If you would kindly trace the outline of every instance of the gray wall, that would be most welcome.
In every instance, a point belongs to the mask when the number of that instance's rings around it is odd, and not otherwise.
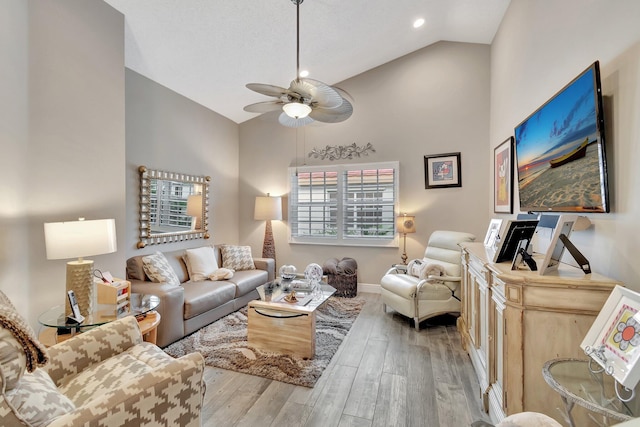
[[[126,246],[121,249],[129,256],[198,246],[214,243],[238,243],[238,168],[239,160],[238,125],[218,114],[127,68],[126,73],[126,141],[127,207]],[[139,177],[138,168],[141,164],[152,169],[198,175],[210,176],[209,232],[212,237],[208,240],[200,239],[168,244],[150,245],[142,249],[136,249],[139,232]]]
[[[396,160],[400,162],[400,211],[416,214],[417,233],[407,237],[407,251],[409,258],[421,258],[430,233],[437,229],[465,230],[483,238],[489,218],[487,211],[492,201],[485,197],[490,187],[486,178],[490,160],[486,155],[489,144],[489,91],[490,47],[486,45],[440,42],[337,84],[355,97],[355,112],[349,120],[338,124],[309,126],[295,130],[258,118],[240,124],[240,235],[243,242],[252,246],[255,254],[260,254],[264,233],[265,221],[253,221],[254,196],[266,194],[284,195],[288,192],[287,167],[294,165],[334,164],[328,160],[308,158],[307,154],[314,147],[322,148],[327,145],[373,144],[377,152],[365,157],[339,163],[358,163]],[[347,247],[289,244],[286,221],[273,221],[278,266],[291,263],[302,269],[310,262],[322,263],[329,257],[352,256],[359,262],[359,282],[376,284],[391,264],[400,262],[401,248]],[[462,152],[462,188],[425,189],[423,155]]]
[[[120,248],[124,245],[125,208],[124,49],[124,17],[104,2],[96,0],[68,0],[63,2],[11,1],[0,3],[2,22],[0,65],[4,76],[0,85],[4,96],[0,96],[4,179],[0,193],[5,209],[0,217],[0,250],[1,258],[0,289],[10,297],[23,315],[35,326],[37,315],[53,305],[65,303],[65,260],[47,260],[44,247],[43,223],[77,219],[80,215],[88,219],[115,218]],[[124,273],[124,251],[93,258],[97,266],[120,276]]]
[[[640,128],[638,124],[640,108],[640,27],[637,22],[640,12],[640,2],[633,0],[608,1],[604,0],[590,1],[587,6],[583,0],[567,0],[560,2],[552,0],[512,0],[491,48],[491,144],[485,155],[491,157],[493,148],[514,132],[513,128],[595,60],[600,61],[605,108],[607,132],[606,137],[612,214],[586,214],[594,225],[587,231],[573,233],[572,240],[591,262],[593,271],[621,280],[630,288],[640,290],[640,264],[637,259],[640,249],[639,233],[640,201],[638,190],[640,183]],[[491,180],[491,170],[486,170],[486,180]],[[518,206],[517,190],[514,206]]]

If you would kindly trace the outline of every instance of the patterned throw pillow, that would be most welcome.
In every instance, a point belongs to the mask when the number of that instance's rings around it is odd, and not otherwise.
[[[55,419],[74,410],[75,406],[67,397],[60,393],[46,371],[42,369],[37,369],[32,373],[25,373],[16,387],[5,396],[11,405],[30,426],[45,426],[51,423]]]
[[[180,282],[175,272],[162,252],[156,252],[155,254],[149,255],[142,258],[143,268],[146,274],[152,282],[161,283],[165,282],[168,284],[179,286]]]
[[[222,268],[228,268],[236,271],[251,270],[255,269],[250,246],[244,246],[222,245],[221,249],[223,264]]]

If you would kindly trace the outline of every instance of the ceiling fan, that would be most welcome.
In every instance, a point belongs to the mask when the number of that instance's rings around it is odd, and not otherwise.
[[[305,0],[291,0],[296,6],[297,33],[296,74],[296,79],[291,82],[289,88],[285,88],[273,85],[257,83],[250,83],[246,85],[247,88],[261,94],[277,98],[277,100],[268,101],[251,104],[244,107],[244,111],[256,113],[276,113],[281,110],[278,119],[281,124],[288,127],[300,127],[311,123],[315,121],[327,123],[334,123],[341,122],[349,118],[353,111],[352,100],[349,94],[340,88],[330,86],[317,80],[305,78],[300,78],[299,61],[300,44],[299,39],[299,6]]]

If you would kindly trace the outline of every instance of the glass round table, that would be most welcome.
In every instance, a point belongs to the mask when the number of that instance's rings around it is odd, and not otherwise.
[[[548,385],[559,394],[565,406],[564,411],[564,417],[570,427],[574,427],[578,425],[571,412],[575,404],[585,408],[595,415],[589,417],[599,425],[610,425],[609,420],[614,420],[614,423],[631,419],[640,416],[640,398],[635,398],[628,402],[621,401],[616,395],[614,381],[612,377],[601,372],[596,374],[590,370],[588,360],[568,358],[549,360],[543,367],[543,376]]]
[[[38,318],[38,322],[43,326],[50,328],[41,333],[40,338],[45,345],[54,344],[69,338],[75,334],[113,321],[126,316],[135,316],[140,323],[141,330],[144,335],[150,332],[154,332],[160,320],[160,315],[156,312],[152,312],[160,305],[160,298],[154,295],[131,293],[130,298],[130,304],[124,307],[113,304],[97,304],[93,311],[85,316],[81,324],[68,322],[65,312],[65,306],[61,305],[55,306],[41,314]],[[149,321],[142,323],[149,316]]]

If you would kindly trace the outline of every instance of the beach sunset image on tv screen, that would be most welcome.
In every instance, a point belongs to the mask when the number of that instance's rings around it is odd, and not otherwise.
[[[604,137],[598,63],[596,62],[515,128],[516,151],[520,208],[525,211],[608,212],[606,166],[603,137]]]

